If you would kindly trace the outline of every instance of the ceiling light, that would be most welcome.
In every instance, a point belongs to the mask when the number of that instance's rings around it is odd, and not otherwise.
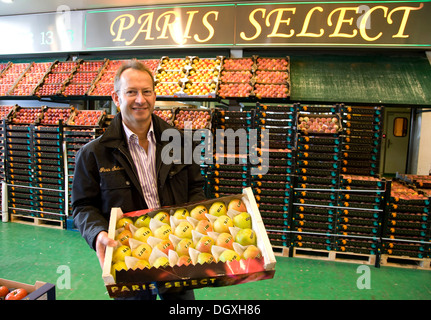
[[[14,0],[1,0],[1,2],[9,4],[13,3]]]

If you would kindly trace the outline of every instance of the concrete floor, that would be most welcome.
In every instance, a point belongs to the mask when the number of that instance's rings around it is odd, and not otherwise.
[[[334,300],[342,299],[353,300],[377,300],[381,299],[392,300],[431,300],[431,270],[420,270],[383,266],[379,268],[350,263],[283,257],[278,256],[274,279],[248,283],[227,287],[195,289],[196,299],[203,300],[255,300],[291,300],[302,299],[319,300],[323,299]],[[96,255],[88,246],[78,232],[44,227],[0,222],[0,278],[32,284],[37,280],[56,284],[56,296],[58,300],[109,300],[101,275],[101,270]],[[64,276],[70,273],[70,277]]]

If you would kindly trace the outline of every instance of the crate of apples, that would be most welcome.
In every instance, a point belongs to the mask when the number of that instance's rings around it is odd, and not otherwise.
[[[180,82],[156,82],[155,89],[156,95],[159,96],[177,96],[177,95],[182,89],[182,83]]]
[[[342,130],[342,127],[338,116],[332,115],[325,115],[299,114],[297,124],[298,130],[304,133],[332,134],[337,133]]]
[[[270,58],[258,57],[256,60],[257,69],[267,70],[288,71],[289,69],[289,58]]]
[[[158,292],[168,292],[182,288],[195,289],[207,286],[226,286],[247,282],[274,278],[276,260],[263,223],[251,188],[246,188],[241,194],[209,200],[197,203],[152,210],[141,210],[124,214],[120,208],[112,208],[109,224],[108,236],[117,241],[117,247],[107,247],[103,269],[103,279],[111,297],[132,296],[141,290],[152,290],[157,288]]]
[[[210,112],[206,110],[186,109],[180,109],[176,114],[173,123],[176,128],[181,129],[190,128],[194,130],[197,129],[202,129],[209,128],[211,121],[211,116]]]
[[[39,123],[40,120],[42,116],[42,108],[17,108],[15,112],[11,115],[11,122],[14,124],[34,124]]]
[[[240,98],[244,98],[248,97],[252,94],[253,90],[253,86],[249,83],[222,83],[219,85],[218,92],[218,96],[222,97],[223,98],[231,97]]]
[[[59,107],[55,108],[46,108],[43,113],[43,116],[40,122],[41,125],[59,125],[61,119],[64,124],[69,120],[69,119],[72,113],[72,109],[70,108],[62,108]]]
[[[255,96],[259,99],[264,98],[285,98],[289,97],[289,90],[287,85],[283,84],[264,84],[256,83],[254,86],[254,92]]]
[[[72,115],[67,123],[68,126],[100,126],[103,118],[105,114],[105,112],[101,110],[75,110],[74,114],[72,114]]]
[[[183,91],[187,96],[196,97],[201,97],[214,98],[216,95],[217,86],[217,82],[213,81],[214,82],[193,82],[189,81],[184,84],[184,88]]]
[[[171,124],[173,123],[173,111],[170,109],[155,109],[153,112],[153,113],[161,118],[168,123]]]

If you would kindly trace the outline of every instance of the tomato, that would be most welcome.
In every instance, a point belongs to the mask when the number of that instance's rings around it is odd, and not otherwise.
[[[4,300],[6,296],[9,292],[9,289],[5,286],[0,286],[0,300]]]
[[[6,299],[7,300],[20,300],[27,296],[27,294],[28,294],[26,290],[22,288],[17,288],[19,289],[16,289],[7,294]]]

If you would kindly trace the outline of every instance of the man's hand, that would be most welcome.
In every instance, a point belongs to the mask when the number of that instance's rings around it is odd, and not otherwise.
[[[117,241],[113,240],[108,237],[108,233],[105,231],[101,231],[98,235],[96,239],[96,253],[102,268],[103,269],[106,248],[107,246],[111,247],[115,247],[117,245]]]

